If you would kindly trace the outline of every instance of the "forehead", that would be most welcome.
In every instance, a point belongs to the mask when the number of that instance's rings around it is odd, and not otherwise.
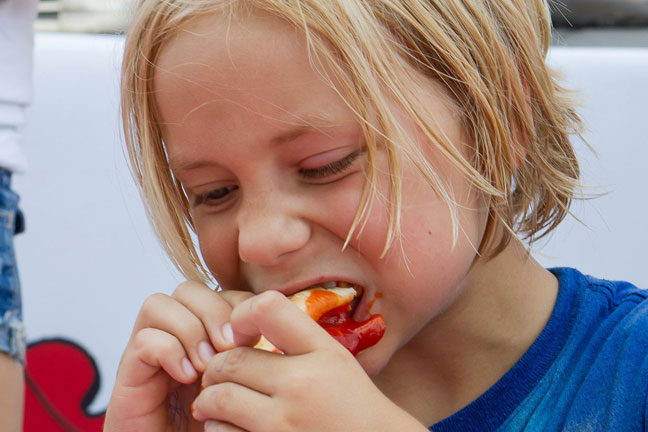
[[[248,15],[231,19],[212,14],[187,21],[162,48],[154,73],[153,90],[162,130],[167,147],[175,142],[214,142],[267,140],[298,132],[305,127],[324,127],[349,122],[349,110],[340,109],[340,96],[311,66],[303,33],[277,18],[263,15]]]
[[[224,16],[219,13],[212,13],[189,19],[181,24],[174,34],[162,47],[156,66],[154,79],[157,86],[164,85],[166,79],[188,71],[196,82],[212,81],[214,72],[242,71],[257,66],[269,75],[277,73],[281,63],[277,62],[278,58],[294,63],[301,60],[301,53],[305,48],[303,36],[297,29],[285,22],[269,15],[248,13],[242,16]],[[230,80],[229,85],[236,85]],[[213,70],[216,65],[219,71]]]

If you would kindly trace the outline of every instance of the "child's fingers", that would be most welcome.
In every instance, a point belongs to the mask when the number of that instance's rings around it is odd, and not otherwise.
[[[228,351],[217,354],[210,362],[202,376],[201,385],[206,388],[212,385],[224,382],[235,382],[269,396],[275,394],[281,378],[277,376],[278,371],[284,370],[279,367],[279,362],[284,361],[284,369],[286,359],[281,355],[248,347],[238,347]]]
[[[189,384],[197,380],[198,374],[191,364],[180,342],[177,338],[159,329],[145,328],[138,331],[130,341],[122,357],[114,388],[106,415],[105,431],[114,431],[134,430],[143,431],[155,431],[166,430],[168,413],[168,393],[180,384]]]
[[[244,291],[224,290],[217,293],[224,299],[224,300],[228,302],[233,309],[241,303],[255,295],[252,292]]]
[[[269,430],[268,424],[272,423],[272,419],[268,417],[267,413],[272,413],[274,403],[273,398],[236,383],[227,382],[208,387],[203,389],[192,405],[194,419],[200,421],[215,420],[233,425],[242,429],[230,429],[235,431],[242,430],[254,431]]]
[[[155,294],[146,299],[137,318],[133,337],[137,336],[141,330],[148,328],[161,330],[174,336],[181,343],[191,362],[199,371],[203,371],[214,352],[207,332],[200,319],[184,305],[175,299],[164,294]]]
[[[162,330],[153,328],[145,328],[138,331],[134,336],[128,346],[121,361],[119,377],[119,384],[123,386],[136,387],[144,385],[152,379],[154,375],[158,373],[161,367],[173,379],[178,382],[187,384],[193,382],[199,375],[188,358],[182,344],[176,337]]]
[[[202,283],[192,281],[188,281],[179,285],[171,296],[193,313],[202,323],[209,337],[209,341],[217,351],[224,351],[234,347],[231,330],[229,326],[231,311],[238,304],[251,297],[253,293],[237,291],[216,292]],[[206,352],[203,345],[203,359]]]
[[[237,345],[239,338],[263,335],[276,347],[287,354],[297,355],[312,352],[331,343],[332,339],[320,326],[305,313],[295,306],[287,297],[276,291],[268,291],[244,301],[232,311],[232,324]]]

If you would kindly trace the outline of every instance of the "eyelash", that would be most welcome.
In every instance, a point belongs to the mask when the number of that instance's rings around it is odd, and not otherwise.
[[[344,171],[351,166],[352,163],[357,159],[361,152],[360,149],[351,153],[347,156],[341,159],[320,167],[311,169],[300,169],[298,173],[304,177],[312,179],[320,179],[340,173]]]
[[[238,186],[234,185],[220,188],[203,193],[196,196],[193,203],[194,207],[202,204],[206,202],[211,199],[216,200],[220,200],[227,196],[230,193],[238,189]]]

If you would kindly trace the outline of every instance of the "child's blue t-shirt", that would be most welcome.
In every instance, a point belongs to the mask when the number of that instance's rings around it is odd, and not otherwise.
[[[554,310],[545,328],[535,342],[515,365],[492,387],[476,400],[458,412],[429,428],[435,432],[458,431],[464,432],[513,431],[619,431],[627,432],[648,430],[648,292],[626,283],[596,279],[569,268],[551,269],[559,280],[560,289]]]

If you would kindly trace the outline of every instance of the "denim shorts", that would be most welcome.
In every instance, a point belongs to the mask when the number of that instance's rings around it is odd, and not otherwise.
[[[22,362],[25,354],[25,335],[23,321],[21,295],[13,241],[14,235],[24,230],[24,217],[18,207],[19,197],[11,188],[11,172],[0,168],[0,352],[8,353],[12,357]]]

